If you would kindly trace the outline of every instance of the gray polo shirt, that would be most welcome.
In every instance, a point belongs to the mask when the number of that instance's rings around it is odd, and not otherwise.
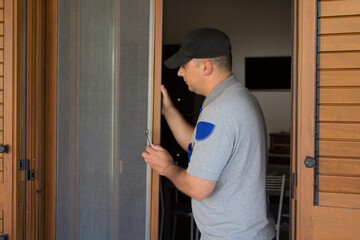
[[[199,178],[216,181],[216,186],[212,194],[205,199],[200,201],[192,199],[192,207],[194,216],[203,240],[250,240],[254,239],[269,240],[275,236],[273,221],[268,219],[265,188],[267,148],[266,141],[266,129],[262,112],[254,96],[232,75],[213,90],[205,100],[191,142],[189,160],[188,173]]]

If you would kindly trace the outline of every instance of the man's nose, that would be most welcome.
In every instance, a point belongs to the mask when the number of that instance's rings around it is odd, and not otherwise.
[[[179,77],[183,77],[183,72],[181,67],[179,67],[179,69],[177,73],[177,74]]]

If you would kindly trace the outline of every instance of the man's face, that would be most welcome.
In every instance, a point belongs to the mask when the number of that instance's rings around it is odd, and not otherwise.
[[[199,62],[198,64],[193,58],[192,60],[185,64],[179,67],[178,74],[178,76],[183,77],[184,80],[187,85],[189,90],[198,94],[202,94],[199,90],[201,89],[201,70]]]

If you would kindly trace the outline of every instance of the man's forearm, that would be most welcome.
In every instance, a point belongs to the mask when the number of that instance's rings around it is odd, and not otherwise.
[[[168,111],[168,112],[164,113],[164,116],[176,140],[181,147],[185,150],[187,150],[188,144],[190,143],[191,139],[194,129],[194,127],[185,120],[178,110],[174,107],[173,108]]]
[[[216,182],[198,178],[191,175],[186,172],[186,169],[180,167],[176,165],[170,165],[164,172],[164,176],[166,176],[177,188],[179,190],[190,197],[197,200],[201,200],[210,195],[215,187]]]

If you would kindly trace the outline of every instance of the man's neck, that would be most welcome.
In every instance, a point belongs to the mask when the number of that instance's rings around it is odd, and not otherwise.
[[[232,72],[228,71],[227,72],[214,74],[209,80],[209,84],[207,90],[206,88],[206,92],[204,96],[206,97],[219,85],[227,79],[232,75]]]

